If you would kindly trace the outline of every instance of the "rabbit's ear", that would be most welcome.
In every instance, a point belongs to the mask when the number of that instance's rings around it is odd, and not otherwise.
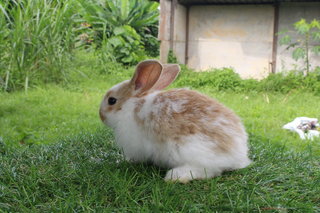
[[[176,78],[178,75],[180,71],[180,66],[177,64],[164,64],[163,66],[163,70],[161,75],[159,79],[156,83],[152,88],[152,89],[157,90],[161,90],[165,88],[171,84]]]
[[[132,79],[131,80],[131,84],[133,84],[136,91],[139,90],[139,94],[149,90],[155,85],[159,78],[160,78],[163,67],[162,67],[161,63],[156,60],[146,60],[141,62],[137,65],[135,73]]]

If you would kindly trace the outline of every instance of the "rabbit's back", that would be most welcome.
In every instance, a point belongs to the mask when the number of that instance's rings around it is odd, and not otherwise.
[[[134,110],[136,122],[145,130],[152,134],[157,143],[168,143],[166,142],[184,143],[189,136],[202,136],[207,141],[214,143],[214,146],[222,152],[228,152],[238,148],[236,147],[241,144],[246,145],[247,137],[245,130],[238,116],[232,111],[215,100],[208,97],[197,92],[185,89],[176,89],[150,95],[137,101],[136,107]]]

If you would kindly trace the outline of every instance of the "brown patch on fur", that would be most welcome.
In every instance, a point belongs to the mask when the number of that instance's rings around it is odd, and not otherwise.
[[[132,96],[132,87],[131,87],[129,82],[125,82],[118,90],[114,91],[115,90],[109,90],[104,97],[103,102],[101,105],[99,112],[100,117],[103,121],[107,119],[105,115],[106,113],[110,113],[112,111],[118,111],[122,109],[122,105]],[[108,103],[108,99],[111,97],[113,97],[117,99],[117,102],[113,105],[109,105]]]
[[[140,99],[136,104],[136,106],[134,110],[134,118],[139,125],[144,125],[144,120],[140,118],[139,118],[138,114],[141,110],[145,101],[144,99]]]
[[[115,97],[117,98],[117,102],[114,106],[115,111],[118,111],[122,109],[122,105],[132,96],[132,91],[131,87],[125,85],[121,88],[115,93]]]
[[[149,115],[149,120],[154,120],[155,119],[155,115],[152,111]]]
[[[113,107],[109,106],[108,106],[106,110],[107,112],[111,112],[113,109]]]
[[[179,136],[175,136],[173,139],[176,141],[180,141],[181,138]]]
[[[129,84],[129,82],[126,82],[128,83],[124,83],[117,91],[108,91],[104,99],[105,105],[108,106],[106,110],[108,112],[114,111],[118,111],[122,109],[122,105],[132,96],[132,89]],[[109,105],[108,102],[109,97],[113,97],[117,99],[117,100],[116,104],[112,105]]]
[[[165,142],[171,139],[172,140],[183,143],[181,136],[187,136],[197,134],[202,134],[210,140],[223,152],[228,152],[233,146],[235,135],[229,132],[231,131],[237,134],[245,134],[245,133],[240,120],[234,113],[234,112],[224,106],[215,100],[208,97],[197,92],[183,89],[178,90],[173,90],[160,93],[154,100],[152,103],[161,107],[159,113],[151,115],[149,115],[150,123],[153,122],[152,131],[157,135],[160,142]],[[173,105],[181,105],[180,110],[174,111]]]

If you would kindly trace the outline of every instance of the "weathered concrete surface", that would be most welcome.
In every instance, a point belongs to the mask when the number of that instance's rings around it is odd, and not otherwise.
[[[186,25],[187,15],[187,11],[186,7],[178,4],[176,0],[161,0],[159,39],[161,40],[160,53],[160,59],[164,64],[167,60],[168,51],[172,48],[179,62],[199,71],[212,68],[231,67],[244,78],[255,78],[260,79],[266,76],[271,72],[272,66],[272,58],[274,35],[274,26],[275,8],[271,5],[218,5],[190,6],[189,11],[189,37],[186,39],[187,29]],[[292,30],[295,22],[303,18],[309,21],[315,18],[320,20],[320,2],[308,3],[281,3],[279,10],[279,32],[287,29]],[[292,51],[285,50],[286,46],[280,46],[279,39],[277,44],[276,67],[276,72],[294,69],[301,69],[305,66],[302,60],[297,62],[292,59]],[[316,56],[312,53],[310,60],[313,68],[320,65],[320,56]],[[186,57],[186,45],[189,49]],[[296,37],[294,33],[291,33],[292,37]]]
[[[167,57],[170,47],[170,36],[171,28],[170,30],[171,6],[171,1],[169,0],[161,0],[160,3],[160,14],[159,27],[158,38],[160,41],[160,60],[162,63],[166,63]]]
[[[179,4],[177,4],[175,8],[174,16],[174,30],[173,41],[174,39],[173,46],[173,51],[179,63],[184,64],[185,64],[185,58],[186,38],[186,12],[186,7]]]
[[[174,53],[177,58],[179,63],[185,64],[185,58],[186,36],[186,7],[177,3],[172,4],[171,0],[160,0],[160,13],[159,32],[158,37],[161,42],[160,45],[160,62],[166,63],[169,50],[172,49]],[[173,15],[173,17],[170,16]]]
[[[291,3],[281,4],[279,11],[279,32],[289,30],[288,34],[295,40],[299,38],[295,32],[294,34],[294,29],[293,24],[303,18],[309,22],[315,19],[320,20],[320,2],[316,3]],[[292,55],[293,49],[288,51],[284,45],[280,45],[280,40],[278,41],[277,56],[276,71],[278,72],[282,71],[286,71],[294,69],[298,69],[300,70],[305,68],[305,65],[302,59],[298,61],[292,60]],[[320,66],[320,55],[310,54],[311,69],[317,67],[315,66]],[[281,35],[278,37],[281,38]]]
[[[273,6],[267,5],[235,5],[231,6],[192,6],[190,10],[189,35],[189,47],[188,56],[189,54],[188,66],[197,70],[205,70],[211,68],[232,67],[244,78],[252,77],[255,78],[262,78],[271,72],[272,48],[273,34],[274,12]]]

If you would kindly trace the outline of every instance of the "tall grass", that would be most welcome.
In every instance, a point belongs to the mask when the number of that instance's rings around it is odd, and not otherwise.
[[[30,84],[33,84],[38,81],[47,82],[57,82],[66,80],[66,73],[64,67],[65,62],[70,56],[73,49],[75,37],[74,28],[76,17],[74,0],[24,0],[20,1],[12,0],[5,0],[0,2],[0,89],[8,91],[23,87],[27,90]]]

